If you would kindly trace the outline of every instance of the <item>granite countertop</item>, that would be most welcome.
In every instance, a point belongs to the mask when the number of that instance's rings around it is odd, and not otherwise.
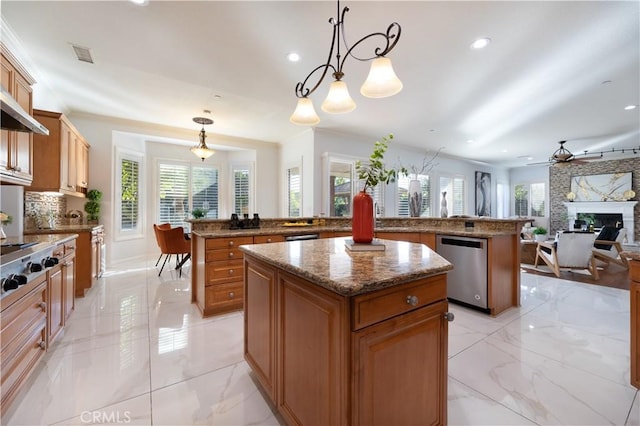
[[[631,246],[629,245],[623,245],[623,250],[620,254],[620,255],[632,260],[635,260],[640,261],[640,245]]]
[[[391,240],[377,240],[385,243],[386,251],[351,252],[344,246],[348,237],[334,238],[264,244],[242,245],[239,249],[248,255],[259,259],[341,295],[350,296],[369,292],[446,272],[454,268],[452,264],[425,245]]]
[[[319,226],[301,226],[299,227],[277,227],[246,229],[230,230],[232,229],[208,230],[210,231],[196,230],[192,231],[193,234],[204,238],[215,238],[266,235],[302,235],[326,232],[351,232],[351,228],[341,227]],[[382,227],[374,229],[376,233],[414,233],[421,232],[432,233],[442,235],[449,235],[485,238],[500,236],[514,235],[514,232],[510,231],[475,230],[471,228],[468,230],[462,230],[422,227],[409,228],[405,227]]]
[[[35,252],[70,240],[78,237],[78,235],[73,233],[58,234],[26,235],[19,237],[8,237],[2,240],[2,246],[16,246],[24,244],[36,243],[26,248],[16,250],[6,254],[1,255],[1,259],[0,264],[4,265],[17,259]]]
[[[73,232],[85,232],[94,230],[94,229],[103,227],[105,225],[99,224],[76,224],[74,225],[58,225],[54,228],[30,229],[25,229],[23,232],[24,235],[30,235],[53,234],[61,234]]]

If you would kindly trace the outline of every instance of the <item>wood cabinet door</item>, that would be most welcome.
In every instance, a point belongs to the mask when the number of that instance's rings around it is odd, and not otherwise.
[[[48,341],[48,346],[51,345],[62,328],[64,323],[63,302],[63,276],[61,266],[57,266],[48,272],[48,297],[49,299],[47,305]]]
[[[426,245],[430,248],[435,251],[436,249],[436,237],[435,233],[426,233],[422,232],[424,233],[420,233],[420,241],[421,243]]]
[[[341,425],[348,424],[349,390],[348,379],[348,340],[350,334],[346,300],[337,294],[324,290],[297,277],[279,271],[278,293],[278,330],[277,334],[278,350],[277,407],[288,424],[313,425]]]
[[[9,131],[2,129],[0,139],[0,171],[10,171],[9,166],[9,139],[10,135]],[[3,55],[0,62],[1,84],[7,91],[12,92],[12,85],[11,83],[13,79],[14,71],[13,67],[8,62],[6,58]]]
[[[61,190],[71,191],[73,188],[70,179],[70,161],[69,161],[71,149],[71,142],[70,140],[73,136],[68,126],[62,121],[60,121],[60,186]]]
[[[630,352],[631,364],[630,381],[633,386],[640,389],[640,340],[639,336],[640,330],[640,261],[631,259],[629,272],[630,280]]]
[[[245,279],[244,348],[244,357],[255,373],[262,386],[274,403],[276,399],[275,386],[276,356],[276,270],[258,264],[246,262],[245,267]]]
[[[63,318],[65,324],[73,311],[75,306],[75,256],[69,256],[64,259],[62,266],[63,284]]]
[[[14,132],[15,142],[14,152],[12,154],[10,145],[10,157],[15,176],[21,179],[24,179],[31,183],[33,176],[33,170],[32,161],[33,155],[32,142],[33,134],[24,132]],[[30,113],[32,110],[32,90],[28,82],[17,73],[15,75],[15,93],[13,93],[16,100],[23,109]]]
[[[448,325],[444,316],[448,306],[445,300],[388,320],[355,332],[352,342],[353,366],[353,424],[362,425],[379,425],[384,426],[394,424],[439,425],[446,424],[447,374],[447,339]]]
[[[79,192],[83,192],[81,188],[87,189],[88,185],[88,178],[89,156],[89,147],[87,143],[82,139],[78,139],[76,142],[76,159],[75,166],[76,172],[76,190]]]

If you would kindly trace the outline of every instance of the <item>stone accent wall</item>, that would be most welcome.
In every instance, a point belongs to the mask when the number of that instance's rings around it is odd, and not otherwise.
[[[579,176],[616,173],[621,172],[632,172],[632,189],[637,193],[632,201],[640,201],[640,158],[634,157],[620,160],[602,161],[597,161],[584,164],[572,164],[561,166],[558,165],[549,167],[550,220],[550,235],[554,235],[559,230],[566,229],[567,225],[567,210],[563,203],[567,201],[566,194],[570,192],[571,178],[575,176]],[[640,241],[640,203],[635,206],[634,211],[635,241]]]
[[[62,196],[57,196],[39,192],[30,192],[26,191],[24,196],[25,202],[24,214],[25,214],[24,226],[25,230],[43,228],[53,228],[60,225],[66,224],[65,217],[67,206],[66,198]]]

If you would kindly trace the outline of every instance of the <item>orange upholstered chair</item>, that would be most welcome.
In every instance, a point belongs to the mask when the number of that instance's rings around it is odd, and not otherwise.
[[[164,250],[161,246],[160,237],[158,234],[158,229],[164,230],[171,229],[171,224],[169,223],[165,223],[158,225],[154,224],[153,227],[156,240],[158,246],[161,251],[161,253],[155,265],[157,267],[164,254]],[[171,255],[166,255],[169,256]]]
[[[153,226],[158,238],[158,243],[162,254],[167,255],[160,270],[159,275],[161,274],[167,261],[171,255],[176,255],[176,268],[179,269],[181,275],[181,268],[185,261],[190,257],[191,243],[185,236],[184,229],[183,227],[179,227],[167,229],[161,229],[156,225]]]

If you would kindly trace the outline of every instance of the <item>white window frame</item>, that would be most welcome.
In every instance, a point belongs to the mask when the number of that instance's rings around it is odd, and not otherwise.
[[[145,237],[144,230],[146,226],[146,217],[143,213],[145,204],[144,190],[145,186],[145,169],[144,154],[116,146],[114,154],[116,167],[115,174],[115,189],[113,198],[114,214],[114,241],[121,241],[137,239],[141,239]],[[122,191],[122,160],[136,161],[139,165],[138,176],[138,218],[136,228],[129,230],[123,230],[121,227],[122,205],[121,207]]]
[[[248,211],[251,218],[252,216],[252,212],[255,212],[255,183],[254,162],[238,162],[231,164],[229,170],[230,174],[229,176],[230,212],[233,213],[236,211],[235,171],[240,170],[248,170],[249,174],[248,179]],[[219,211],[221,211],[220,204],[221,197],[219,192],[219,199],[218,201]],[[220,183],[220,172],[218,178]],[[219,213],[219,218],[222,218]]]
[[[449,190],[446,198],[447,200],[447,204],[448,216],[456,215],[461,214],[467,214],[468,206],[467,198],[469,193],[468,190],[468,181],[466,176],[461,174],[439,174],[437,177],[437,185],[438,189],[437,196],[437,203],[436,201],[437,208],[436,210],[439,218],[441,215],[441,205],[442,195],[443,189],[441,185],[441,178],[447,178],[451,180],[460,179],[463,181],[463,189],[464,193],[462,199],[463,206],[462,207],[462,212],[454,212],[453,207],[453,195]]]
[[[519,182],[514,184],[511,194],[513,202],[513,211],[515,216],[517,214],[516,209],[515,188],[518,186],[525,186],[528,188],[527,213],[525,217],[542,218],[547,218],[549,215],[549,210],[548,183],[544,181],[535,180],[537,181],[529,181]],[[532,200],[532,185],[544,185],[544,210],[542,216],[531,216]]]
[[[299,185],[300,202],[299,209],[299,217],[303,217],[303,179],[302,162],[296,162],[292,163],[285,167],[284,172],[284,185],[285,189],[284,204],[284,217],[290,217],[290,192],[289,171],[292,169],[297,168],[299,171],[300,180]]]

